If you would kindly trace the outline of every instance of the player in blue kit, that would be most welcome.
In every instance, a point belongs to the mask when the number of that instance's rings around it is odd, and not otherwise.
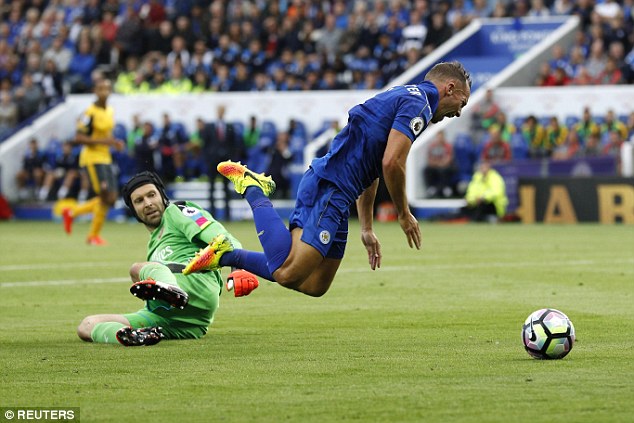
[[[412,144],[430,123],[440,122],[445,117],[459,117],[470,96],[471,82],[470,76],[460,62],[437,63],[419,84],[393,87],[350,109],[348,123],[334,139],[330,150],[325,156],[314,160],[299,184],[295,209],[290,218],[288,230],[267,197],[275,190],[275,184],[270,177],[252,172],[243,165],[229,161],[218,164],[218,171],[232,181],[237,192],[243,195],[252,209],[257,232],[264,253],[234,249],[228,239],[217,239],[191,259],[183,273],[190,273],[230,266],[242,268],[286,287],[311,296],[321,296],[329,289],[343,257],[348,235],[349,208],[356,200],[361,229],[361,239],[367,251],[369,263],[372,270],[380,267],[382,256],[380,243],[373,230],[373,206],[381,173],[398,213],[398,220],[410,247],[420,249],[421,235],[417,220],[410,212],[405,186],[406,178],[406,160]]]

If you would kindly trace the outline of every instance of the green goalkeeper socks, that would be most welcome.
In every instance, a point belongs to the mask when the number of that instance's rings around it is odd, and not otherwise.
[[[117,344],[119,343],[116,337],[116,332],[120,329],[127,326],[127,325],[117,322],[105,322],[101,323],[97,323],[94,327],[91,333],[91,337],[94,343],[104,343]]]

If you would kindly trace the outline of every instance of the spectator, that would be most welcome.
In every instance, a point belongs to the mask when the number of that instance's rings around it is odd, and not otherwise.
[[[568,85],[572,82],[565,69],[561,67],[558,67],[553,70],[552,79],[548,80],[543,86],[563,86]]]
[[[58,71],[54,59],[49,59],[44,62],[44,70],[42,74],[41,84],[44,94],[44,100],[46,105],[49,106],[53,105],[63,97],[63,75]]]
[[[583,157],[599,157],[602,152],[601,145],[600,136],[598,131],[589,133],[585,141]],[[578,131],[577,134],[581,134]],[[579,137],[581,141],[581,136],[579,136]]]
[[[615,157],[617,161],[617,167],[620,175],[620,166],[621,148],[623,144],[623,139],[620,132],[617,130],[610,130],[608,136],[607,143],[603,147],[601,153],[602,155]]]
[[[578,67],[576,75],[571,82],[572,85],[594,85],[594,79],[590,73],[585,65]]]
[[[502,139],[502,134],[499,127],[493,127],[489,128],[489,140],[484,144],[481,155],[481,160],[494,164],[503,162],[507,162],[511,160],[511,150],[509,144]]]
[[[424,170],[424,174],[425,184],[427,188],[426,193],[426,197],[433,198],[441,196],[447,198],[452,196],[453,192],[452,186],[455,173],[453,147],[446,139],[444,131],[439,131],[434,139],[429,145],[427,151],[427,161]]]
[[[551,156],[553,160],[569,160],[583,156],[583,149],[579,139],[579,136],[577,132],[571,131],[565,139],[565,141],[556,145]]]
[[[159,134],[158,142],[161,160],[160,173],[163,180],[168,181],[172,181],[178,178],[179,182],[183,180],[185,175],[184,164],[185,155],[184,157],[185,144],[187,143],[188,139],[181,126],[174,123],[168,113],[163,113],[163,122]]]
[[[277,198],[286,199],[290,198],[290,190],[289,167],[293,159],[293,155],[289,149],[289,131],[279,131],[276,137],[276,141],[268,152],[270,159],[268,169],[266,173],[275,179],[276,185],[276,191],[271,198]]]
[[[49,60],[52,60],[55,64],[57,70],[63,74],[67,72],[73,57],[73,52],[68,48],[64,45],[65,40],[61,37],[56,37],[53,41],[51,47],[44,52],[43,59],[44,63]]]
[[[606,60],[604,69],[600,72],[596,79],[596,84],[609,85],[623,84],[623,75],[621,70],[618,65],[617,61],[612,57],[608,57]]]
[[[591,44],[589,56],[586,63],[586,67],[590,75],[596,80],[602,73],[605,69],[607,61],[607,55],[606,55],[604,43],[602,39],[595,39]]]
[[[219,216],[216,210],[214,198],[214,183],[218,175],[217,165],[228,158],[241,158],[242,140],[238,140],[234,127],[225,120],[226,107],[223,105],[219,105],[216,110],[216,121],[206,125],[201,135],[202,147],[202,154],[205,162],[208,167],[208,179],[210,183],[209,202],[212,215]],[[231,220],[229,204],[229,200],[231,192],[226,178],[220,178],[223,184],[225,204],[225,210],[224,219]]]
[[[125,13],[119,26],[116,36],[114,46],[117,52],[119,59],[119,63],[122,64],[126,61],[128,56],[132,55],[139,56],[142,52],[142,44],[138,41],[142,39],[142,25],[139,17],[132,6],[128,5],[125,9]]]
[[[181,36],[175,36],[172,40],[171,44],[172,48],[170,52],[167,55],[167,67],[171,70],[177,62],[180,63],[183,68],[188,68],[191,56],[189,50],[187,50],[186,44],[184,38]]]
[[[500,110],[500,109],[494,98],[494,93],[492,89],[488,88],[485,94],[485,99],[473,108],[472,119],[472,130],[477,134],[475,139],[481,139],[484,132],[496,121],[496,116]]]
[[[336,19],[334,15],[328,14],[325,19],[324,27],[315,34],[316,38],[316,48],[318,52],[324,53],[329,60],[333,60],[338,48],[343,32],[341,28],[336,27]]]
[[[52,166],[45,164],[44,166],[45,174],[42,186],[39,192],[39,200],[44,201],[55,199],[63,199],[72,193],[77,182],[81,180],[79,170],[79,155],[73,150],[73,146],[71,142],[66,142],[62,144],[61,151],[57,152],[53,160]],[[88,188],[87,184],[82,183],[81,190],[83,191],[81,195],[83,197],[87,195]]]
[[[546,131],[542,125],[538,121],[534,115],[530,115],[526,119],[521,129],[521,133],[527,146],[529,147],[529,154],[531,158],[538,158],[549,157],[552,151],[552,148],[546,135]]]
[[[143,132],[143,124],[141,121],[140,115],[137,113],[132,116],[132,122],[133,120],[132,128],[128,131],[126,140],[127,150],[129,155],[134,155],[135,144],[137,139],[142,136]]]
[[[491,168],[491,164],[485,160],[479,163],[477,170],[468,185],[466,196],[467,205],[461,209],[461,214],[476,222],[485,222],[483,221],[495,222],[506,214],[506,209],[508,202],[504,180],[496,170]]]
[[[491,125],[489,129],[493,128],[497,128],[500,132],[501,139],[506,143],[510,143],[512,136],[516,133],[516,129],[515,125],[507,121],[507,117],[505,113],[500,110],[496,115],[495,122]]]
[[[5,90],[0,90],[0,135],[3,134],[12,129],[17,125],[19,118],[19,112],[18,107],[11,97],[11,94]]]
[[[91,49],[90,38],[83,38],[79,40],[77,51],[72,58],[68,69],[69,77],[68,79],[71,86],[71,92],[76,93],[86,93],[92,91],[92,82],[91,75],[96,66],[96,60],[92,53]]]
[[[156,172],[155,157],[155,152],[158,151],[159,145],[158,139],[154,136],[154,128],[151,122],[147,121],[142,124],[142,132],[134,131],[133,133],[135,137],[134,142],[134,155],[136,163],[137,172],[146,171]]]
[[[192,85],[191,92],[200,93],[210,90],[210,84],[209,79],[206,72],[202,70],[197,70],[193,76],[193,81]]]
[[[404,53],[413,48],[417,50],[422,50],[424,42],[427,35],[427,26],[424,24],[423,17],[420,12],[416,10],[412,10],[410,14],[409,24],[403,28],[401,43],[399,47],[399,52]]]
[[[170,76],[160,87],[160,92],[168,94],[178,94],[187,93],[192,91],[193,87],[192,81],[184,75],[183,71],[183,67],[179,61],[176,61],[171,68]]]
[[[609,109],[606,113],[604,123],[599,126],[601,135],[602,141],[606,142],[609,136],[609,133],[613,131],[617,131],[623,141],[628,138],[628,130],[625,124],[618,119],[613,109]]]
[[[423,55],[426,55],[430,53],[450,38],[453,34],[453,30],[447,23],[445,19],[445,15],[440,12],[434,12],[431,18],[431,25],[426,36],[423,49]]]
[[[109,11],[104,11],[101,19],[99,25],[103,39],[111,45],[113,45],[116,39],[117,32],[118,28],[118,24],[115,20],[115,17],[113,13]]]
[[[44,178],[44,169],[45,155],[40,151],[37,139],[31,139],[29,143],[28,148],[23,158],[22,167],[16,176],[19,199],[24,200],[34,198],[36,193],[41,189]]]
[[[200,39],[195,41],[194,46],[193,53],[186,68],[186,73],[190,75],[195,75],[196,71],[201,71],[207,74],[211,73],[213,58],[213,53],[207,47],[203,40]]]
[[[578,133],[581,143],[585,144],[586,141],[590,134],[595,134],[599,135],[600,129],[592,117],[591,112],[589,107],[584,107],[581,120],[574,125],[572,129]]]
[[[19,119],[24,120],[32,116],[40,111],[42,106],[44,103],[44,94],[40,86],[34,84],[32,75],[29,73],[25,73],[22,78],[22,85],[15,90],[15,99],[18,109]]]
[[[560,125],[558,118],[556,116],[552,116],[549,120],[549,123],[546,129],[547,144],[554,148],[563,144],[567,141],[569,132],[568,127]]]
[[[550,62],[542,62],[539,69],[537,76],[535,79],[535,86],[554,86],[554,74]]]
[[[251,91],[253,86],[250,78],[249,77],[248,70],[247,66],[243,63],[236,63],[235,69],[236,71],[235,76],[230,85],[229,90],[234,92],[239,91]]]

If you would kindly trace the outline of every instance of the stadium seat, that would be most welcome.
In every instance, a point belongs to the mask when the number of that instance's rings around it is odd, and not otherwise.
[[[542,117],[538,117],[538,123],[544,127],[545,128],[548,126],[552,117],[553,116],[540,116]]]
[[[577,116],[573,115],[574,116],[567,116],[565,119],[565,126],[569,128],[571,128],[581,119]]]
[[[457,175],[458,181],[469,181],[472,175],[474,166],[476,160],[474,143],[470,135],[464,133],[458,134],[453,144],[454,150],[454,158],[458,170]]]
[[[525,121],[526,117],[527,116],[518,116],[514,118],[513,119],[512,121],[517,130],[520,131]]]

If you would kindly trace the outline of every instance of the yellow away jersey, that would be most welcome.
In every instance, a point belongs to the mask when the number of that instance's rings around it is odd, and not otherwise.
[[[109,106],[105,108],[92,104],[86,110],[80,118],[77,124],[77,132],[87,135],[94,139],[110,138],[115,125],[113,108]],[[91,145],[83,145],[80,155],[79,161],[80,166],[84,166],[92,164],[108,164],[112,163],[112,157],[110,151],[110,146],[103,144],[93,144]]]

